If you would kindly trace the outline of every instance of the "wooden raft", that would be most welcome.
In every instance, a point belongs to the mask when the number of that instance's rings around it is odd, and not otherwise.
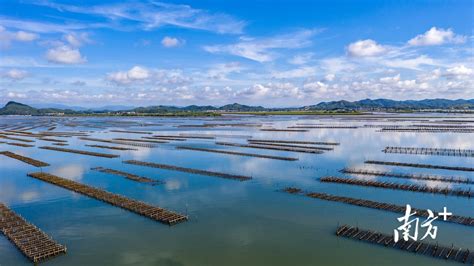
[[[406,207],[399,205],[387,203],[368,200],[348,197],[340,196],[333,195],[325,193],[309,192],[304,192],[302,189],[293,187],[287,187],[281,191],[291,194],[298,195],[303,195],[312,198],[343,203],[363,207],[375,209],[388,211],[396,213],[405,213]],[[455,223],[468,226],[474,226],[474,218],[465,216],[452,215],[447,218],[446,222]],[[422,217],[428,217],[429,215],[428,211],[422,209],[412,208],[416,215]],[[438,221],[444,221],[443,219]]]
[[[188,217],[159,207],[153,206],[143,202],[125,197],[121,195],[111,193],[104,190],[83,184],[47,173],[39,172],[28,173],[28,176],[53,184],[64,188],[104,202],[123,209],[133,212],[151,219],[165,224],[172,225],[186,221]]]
[[[57,243],[51,238],[34,225],[28,222],[5,205],[0,202],[0,229],[5,236],[29,259],[35,263],[38,263],[57,256],[66,253],[66,247]]]
[[[474,253],[468,249],[457,248],[454,245],[450,246],[443,246],[436,244],[419,241],[415,241],[411,240],[405,241],[402,239],[397,242],[394,241],[393,235],[383,234],[375,231],[359,229],[358,227],[344,225],[338,227],[335,234],[339,237],[343,237],[359,241],[378,245],[413,253],[420,255],[430,256],[434,258],[443,259],[447,261],[457,262],[472,265],[474,262]]]
[[[38,167],[42,167],[49,166],[50,164],[37,160],[27,157],[19,155],[9,151],[1,151],[0,154],[7,156],[14,159],[19,160],[28,164]]]

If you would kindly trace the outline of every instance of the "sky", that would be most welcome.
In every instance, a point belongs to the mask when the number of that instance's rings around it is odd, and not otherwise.
[[[141,1],[20,1],[0,0],[0,105],[11,100],[29,104],[59,104],[89,107],[117,105],[134,106],[165,105],[222,105],[235,102],[270,107],[289,107],[316,104],[323,101],[386,98],[398,100],[435,98],[474,99],[474,2],[470,0],[442,1],[398,0],[323,0],[257,0]]]

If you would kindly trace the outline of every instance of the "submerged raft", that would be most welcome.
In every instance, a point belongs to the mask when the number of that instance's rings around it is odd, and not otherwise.
[[[382,150],[385,153],[411,154],[416,155],[430,155],[443,156],[466,157],[474,157],[474,150],[466,149],[456,149],[436,148],[402,147],[397,147],[389,146]]]
[[[183,146],[177,146],[176,149],[186,150],[199,151],[205,152],[218,153],[225,154],[242,156],[253,157],[271,159],[289,161],[295,161],[299,159],[297,158],[287,157],[275,156],[258,154],[229,151],[223,150],[210,149],[193,147]]]
[[[394,166],[411,167],[418,168],[439,169],[445,170],[464,171],[468,171],[473,172],[474,168],[470,167],[450,166],[435,165],[427,164],[404,163],[399,162],[381,161],[372,160],[368,160],[364,163],[369,164],[387,165]]]
[[[37,160],[24,156],[19,155],[9,151],[1,151],[0,154],[3,155],[4,155],[9,157],[23,162],[34,166],[37,167],[42,167],[49,166],[50,164]]]
[[[171,225],[186,221],[188,217],[159,207],[153,206],[143,202],[125,197],[121,195],[111,193],[104,190],[83,184],[47,173],[39,172],[28,173],[28,176],[53,184],[64,188],[104,202],[138,214],[159,222],[166,224]]]
[[[146,177],[144,177],[129,173],[126,172],[113,169],[101,167],[95,167],[90,169],[92,170],[115,175],[122,176],[130,180],[137,181],[135,182],[145,183],[153,185],[163,184],[164,182]]]
[[[57,256],[66,253],[66,247],[57,243],[45,233],[35,226],[27,221],[19,215],[14,212],[5,205],[0,202],[0,230],[31,262],[38,263]]]
[[[124,163],[137,165],[150,167],[163,169],[177,171],[190,173],[195,174],[211,176],[219,177],[229,179],[233,179],[241,181],[244,181],[252,179],[252,177],[247,176],[230,174],[219,172],[205,170],[189,168],[182,167],[164,164],[154,163],[150,162],[146,162],[134,160],[126,160],[128,161],[123,161]]]
[[[410,179],[420,180],[433,181],[446,182],[451,183],[470,184],[474,184],[474,180],[468,178],[462,177],[449,177],[434,175],[429,175],[409,174],[389,172],[377,171],[370,170],[356,169],[345,168],[340,171],[342,173],[349,174],[362,175],[377,176],[397,178]]]
[[[405,206],[398,205],[387,203],[349,197],[332,195],[331,194],[312,192],[306,192],[299,188],[291,187],[286,188],[281,191],[291,194],[299,195],[303,195],[312,198],[343,203],[363,207],[405,214]],[[456,215],[448,216],[446,222],[450,222],[468,226],[474,226],[474,217],[469,217]],[[422,217],[428,217],[429,215],[428,211],[422,209],[412,208],[416,215]]]
[[[119,157],[119,155],[111,154],[100,153],[94,152],[85,151],[81,150],[70,149],[55,147],[47,146],[43,146],[38,148],[43,149],[58,151],[63,152],[80,154],[84,155],[100,157],[109,158],[115,158]]]
[[[119,150],[123,151],[132,150],[136,150],[138,149],[124,147],[114,146],[97,145],[93,145],[87,144],[84,146],[90,147],[106,149]]]
[[[281,140],[261,139],[256,139],[250,138],[252,139],[248,139],[248,142],[252,142],[269,143],[275,143],[294,144],[304,144],[323,145],[340,145],[340,143],[334,142],[325,142],[317,141],[319,142],[311,141],[303,141],[285,140]]]
[[[455,189],[450,189],[449,187],[441,188],[435,187],[421,186],[413,184],[403,184],[391,182],[384,182],[367,180],[363,180],[355,178],[344,178],[328,176],[320,178],[320,182],[338,183],[352,185],[372,187],[383,188],[388,189],[403,190],[407,191],[428,193],[449,195],[456,196],[469,197],[469,198],[474,196],[474,191],[469,190]]]
[[[323,152],[324,151],[313,149],[304,148],[288,147],[277,146],[258,144],[243,144],[237,143],[221,142],[217,142],[214,144],[219,145],[229,146],[246,148],[263,149],[273,150],[286,151],[296,152],[307,153],[322,154]]]
[[[355,240],[378,245],[388,247],[421,255],[429,256],[435,258],[456,262],[468,264],[470,265],[474,263],[474,253],[468,249],[464,249],[451,246],[443,246],[436,244],[410,240],[406,241],[402,239],[397,242],[394,241],[394,236],[381,233],[375,231],[359,229],[358,227],[345,225],[337,227],[335,234],[339,237],[343,237]]]

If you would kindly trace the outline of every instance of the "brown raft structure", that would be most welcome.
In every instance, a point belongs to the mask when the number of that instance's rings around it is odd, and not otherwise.
[[[368,160],[364,162],[367,164],[372,164],[383,165],[396,166],[407,167],[420,168],[437,169],[446,170],[463,171],[474,172],[474,168],[470,167],[450,166],[435,165],[427,164],[406,163],[399,162],[381,161],[372,160]]]
[[[116,158],[120,156],[118,155],[93,152],[86,151],[73,149],[69,149],[56,147],[47,146],[43,146],[38,148],[43,149],[58,151],[63,152],[80,154],[84,155],[100,157],[109,158]]]
[[[422,186],[414,184],[403,184],[392,182],[385,182],[368,180],[364,180],[356,178],[343,178],[331,176],[327,176],[325,177],[321,177],[320,180],[321,182],[336,183],[344,184],[361,186],[374,187],[388,189],[403,190],[407,191],[428,193],[449,195],[453,196],[457,196],[466,197],[470,198],[474,196],[474,191],[469,190],[457,189],[452,189],[448,187],[443,188],[435,187]]]
[[[122,171],[117,170],[108,168],[100,167],[95,167],[90,169],[92,170],[101,172],[115,175],[122,176],[130,180],[136,181],[137,182],[144,183],[152,185],[156,185],[163,184],[165,183],[162,181],[156,180],[146,177],[140,176]]]
[[[213,149],[201,148],[186,146],[177,146],[176,149],[185,150],[198,151],[214,153],[243,156],[249,157],[253,157],[278,160],[290,161],[294,161],[298,160],[298,158],[288,157],[277,156],[248,153],[230,151]]]
[[[36,264],[52,258],[62,254],[65,254],[67,250],[66,247],[57,243],[50,237],[48,235],[32,224],[28,222],[5,205],[0,202],[0,230],[27,258]]]
[[[28,173],[28,176],[47,182],[52,184],[84,195],[104,202],[112,205],[138,214],[159,222],[170,225],[174,225],[181,222],[187,221],[189,217],[158,207],[136,200],[132,199],[97,188],[83,184],[47,173],[41,172],[35,172],[33,173]]]
[[[389,172],[379,171],[360,169],[345,168],[339,171],[342,173],[347,174],[361,175],[376,176],[396,178],[408,179],[443,182],[453,183],[466,184],[474,184],[474,180],[470,179],[466,177],[460,177],[448,176],[450,177],[435,175],[407,174],[401,173]]]
[[[457,262],[472,265],[474,262],[474,253],[468,249],[458,248],[453,245],[451,246],[443,246],[436,244],[419,241],[410,240],[406,241],[402,239],[397,242],[394,241],[394,236],[385,234],[378,232],[369,230],[359,229],[358,227],[346,225],[343,225],[338,227],[335,233],[337,237],[342,237],[364,242],[392,248],[421,255],[429,256],[434,258],[443,259],[447,261]]]
[[[37,167],[42,167],[49,166],[50,164],[37,160],[24,156],[19,155],[9,151],[1,151],[0,154],[3,155],[4,155],[9,157],[23,162],[34,166]]]
[[[244,181],[252,179],[252,177],[240,175],[230,174],[219,172],[205,170],[189,168],[182,167],[178,166],[163,164],[133,160],[126,160],[128,161],[123,161],[123,163],[143,166],[163,169],[183,172],[201,175],[204,175],[217,177],[242,181]]]
[[[474,157],[474,150],[468,149],[458,149],[436,148],[413,147],[397,147],[389,146],[381,150],[385,153],[411,154],[414,155],[430,155],[443,156],[464,157]]]
[[[375,209],[388,211],[396,213],[405,213],[405,206],[403,206],[387,203],[355,198],[348,197],[342,196],[338,196],[325,193],[310,192],[306,192],[299,188],[291,187],[286,188],[281,191],[291,194],[298,195],[303,195],[312,198],[343,203],[363,207]],[[444,221],[448,222],[455,223],[468,226],[474,226],[474,218],[470,217],[455,215],[451,215]],[[422,217],[428,217],[429,215],[428,211],[422,209],[412,208],[416,215]]]

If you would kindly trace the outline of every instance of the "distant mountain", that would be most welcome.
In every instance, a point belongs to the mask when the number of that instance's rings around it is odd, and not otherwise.
[[[20,103],[12,101],[8,102],[3,108],[0,108],[0,115],[44,115],[67,114],[102,114],[109,113],[118,115],[125,114],[160,114],[177,113],[224,112],[249,112],[272,111],[282,111],[289,110],[293,111],[310,110],[321,110],[364,111],[382,111],[423,110],[474,110],[474,99],[466,100],[461,99],[457,100],[439,99],[412,100],[398,101],[385,99],[366,99],[352,102],[343,100],[339,101],[323,102],[316,105],[293,108],[265,108],[261,106],[249,106],[236,103],[225,105],[220,107],[210,106],[203,106],[193,105],[182,107],[160,105],[154,106],[133,108],[129,110],[128,106],[121,110],[121,106],[109,106],[102,109],[93,109],[77,110],[57,108],[36,108]]]
[[[440,109],[444,110],[453,109],[474,109],[474,99],[468,100],[429,99],[421,100],[412,100],[398,101],[386,99],[376,99],[374,100],[368,99],[352,102],[342,100],[340,101],[322,102],[318,104],[304,107],[305,110],[368,110],[366,111],[375,110],[411,110],[434,109]]]
[[[12,101],[9,101],[4,107],[0,109],[0,115],[38,115],[39,113],[37,109],[27,105]]]

